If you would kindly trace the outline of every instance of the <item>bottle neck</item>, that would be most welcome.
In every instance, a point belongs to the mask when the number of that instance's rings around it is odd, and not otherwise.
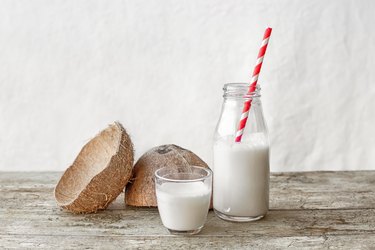
[[[249,84],[245,83],[227,83],[229,84],[225,84],[223,88],[224,94],[223,96],[225,100],[232,99],[237,99],[235,100],[241,99],[245,101],[250,99],[254,100],[260,98],[260,87],[256,85],[256,90],[250,93],[249,92]]]
[[[254,134],[261,134],[267,138],[267,127],[263,115],[262,106],[260,98],[260,88],[257,86],[254,92],[248,94],[249,85],[245,83],[232,83],[224,85],[224,100],[220,117],[216,129],[215,136],[216,140],[228,140],[234,143],[236,134],[237,133],[243,112],[245,102],[251,100],[251,107],[247,115],[247,121],[242,138],[242,142],[248,143],[254,140]]]

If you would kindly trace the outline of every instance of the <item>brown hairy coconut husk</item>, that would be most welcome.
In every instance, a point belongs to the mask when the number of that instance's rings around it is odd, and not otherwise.
[[[108,127],[87,143],[82,149],[72,165],[66,170],[55,188],[55,198],[58,205],[74,213],[86,213],[95,212],[98,210],[104,209],[121,193],[128,182],[131,176],[134,159],[133,145],[127,132],[118,121]]]
[[[172,144],[169,145],[164,145],[153,148],[147,152],[138,160],[133,169],[133,175],[130,181],[126,187],[125,203],[128,205],[140,207],[156,207],[157,205],[155,191],[154,172],[163,167],[167,167],[174,168],[193,165],[208,168],[208,165],[196,155],[192,152],[188,150]]]

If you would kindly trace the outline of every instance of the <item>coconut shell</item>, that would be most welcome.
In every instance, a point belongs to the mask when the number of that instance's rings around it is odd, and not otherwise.
[[[174,168],[193,165],[208,168],[208,165],[195,154],[188,150],[172,144],[168,145],[164,145],[153,148],[147,152],[138,160],[133,169],[133,175],[131,180],[128,184],[126,188],[125,203],[128,205],[140,207],[156,207],[157,205],[155,189],[154,175],[155,171],[163,167],[167,167]]]
[[[131,177],[134,158],[133,145],[129,136],[126,131],[120,123],[115,122],[87,143],[82,149],[72,165],[66,170],[55,188],[55,198],[58,205],[74,213],[86,213],[95,212],[98,210],[104,209],[121,193]]]

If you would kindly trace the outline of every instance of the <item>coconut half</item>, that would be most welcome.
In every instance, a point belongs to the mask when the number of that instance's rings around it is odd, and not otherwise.
[[[87,143],[82,149],[72,165],[66,170],[55,188],[55,198],[58,205],[74,213],[86,213],[95,212],[98,210],[104,209],[121,193],[128,182],[131,176],[134,159],[133,145],[129,136],[124,128],[119,122],[115,122]]]
[[[133,177],[126,187],[125,203],[128,205],[140,207],[156,207],[157,205],[155,190],[154,174],[159,168],[166,167],[174,168],[194,165],[195,166],[208,167],[208,165],[195,154],[188,150],[175,145],[169,144],[171,145],[164,145],[153,148],[147,152],[138,160],[133,169]]]

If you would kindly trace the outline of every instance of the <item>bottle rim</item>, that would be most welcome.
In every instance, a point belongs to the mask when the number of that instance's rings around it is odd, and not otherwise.
[[[261,89],[259,85],[257,85],[255,91],[251,93],[248,93],[249,88],[249,84],[247,83],[228,83],[224,85],[223,89],[224,93],[223,97],[226,98],[238,98],[251,99],[260,97],[260,91]]]

